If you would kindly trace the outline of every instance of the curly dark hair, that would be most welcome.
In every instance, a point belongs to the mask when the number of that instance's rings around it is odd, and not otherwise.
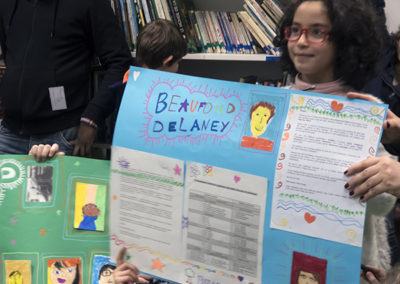
[[[291,25],[297,8],[304,2],[309,1],[319,1],[323,2],[327,9],[332,26],[328,40],[332,41],[336,51],[336,57],[334,69],[334,73],[335,79],[341,79],[348,85],[359,91],[364,86],[366,82],[376,74],[376,66],[380,55],[381,45],[381,36],[377,22],[377,17],[371,6],[367,4],[362,0],[297,0],[289,5],[286,9],[283,17],[282,17],[274,44],[282,48],[281,62],[283,70],[295,75],[297,72],[293,63],[289,56],[287,45],[287,40],[284,39],[284,29]]]

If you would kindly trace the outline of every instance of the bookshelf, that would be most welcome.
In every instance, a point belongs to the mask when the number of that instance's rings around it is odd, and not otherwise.
[[[232,81],[239,81],[239,78],[253,75],[257,76],[259,81],[281,81],[283,76],[281,65],[279,61],[279,57],[273,56],[268,56],[265,54],[227,54],[205,53],[187,54],[180,64],[179,72],[183,74]],[[238,11],[243,10],[243,0],[193,0],[197,10],[232,11]]]

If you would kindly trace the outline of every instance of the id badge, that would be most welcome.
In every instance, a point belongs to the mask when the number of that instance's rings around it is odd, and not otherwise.
[[[60,110],[67,109],[65,94],[64,88],[63,86],[59,86],[57,87],[51,87],[49,88],[49,92],[52,110],[55,111]]]

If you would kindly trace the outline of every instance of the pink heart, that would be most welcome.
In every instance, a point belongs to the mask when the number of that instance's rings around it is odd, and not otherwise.
[[[240,177],[236,176],[234,176],[234,180],[237,184],[240,180]]]

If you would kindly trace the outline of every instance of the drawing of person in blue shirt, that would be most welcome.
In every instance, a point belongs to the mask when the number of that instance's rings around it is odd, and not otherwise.
[[[98,217],[100,213],[100,211],[96,204],[92,203],[88,203],[82,207],[83,216],[83,220],[81,222],[79,226],[79,229],[89,230],[94,231],[96,231],[96,227],[95,222]]]

